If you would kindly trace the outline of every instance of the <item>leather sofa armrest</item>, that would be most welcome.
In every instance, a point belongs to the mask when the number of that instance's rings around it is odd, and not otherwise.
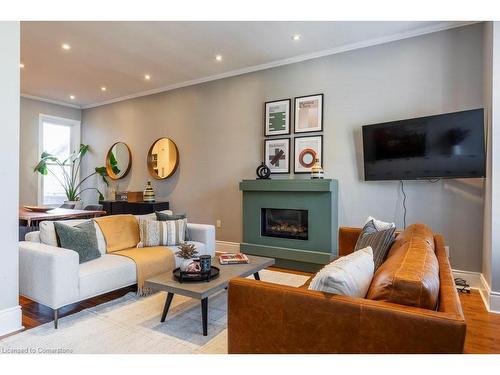
[[[456,315],[382,302],[329,294],[246,279],[237,278],[230,281],[228,291],[228,353],[410,353],[462,353],[465,337],[465,321]]]
[[[344,256],[349,254],[353,252],[357,241],[360,234],[361,234],[362,228],[346,227],[339,227],[339,256]]]

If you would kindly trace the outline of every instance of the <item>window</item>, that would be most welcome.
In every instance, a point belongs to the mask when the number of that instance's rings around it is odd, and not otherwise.
[[[75,120],[43,115],[41,113],[39,121],[40,126],[39,141],[39,151],[38,158],[45,151],[58,157],[59,160],[64,161],[71,153],[79,148],[80,142],[80,122]],[[49,174],[45,176],[39,175],[39,191],[38,200],[40,205],[60,206],[67,199],[63,188],[59,182],[63,180],[63,174],[61,168],[55,163],[49,163]],[[68,172],[70,167],[66,167]]]

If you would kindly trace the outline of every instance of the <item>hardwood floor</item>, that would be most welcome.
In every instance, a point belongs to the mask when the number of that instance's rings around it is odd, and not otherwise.
[[[500,314],[490,313],[486,310],[479,292],[473,289],[470,294],[466,294],[460,293],[460,298],[467,324],[467,331],[464,352],[472,354],[500,353]]]
[[[500,353],[500,314],[489,313],[486,309],[479,293],[476,289],[469,294],[460,294],[460,298],[467,323],[467,331],[464,352],[477,354],[484,353]],[[51,309],[41,305],[26,298],[20,296],[20,303],[22,307],[23,315],[23,324],[27,330],[49,322],[53,321],[53,313]],[[131,291],[135,291],[135,287],[129,287],[62,308],[59,316],[63,317],[120,297]],[[287,270],[274,267],[270,267],[277,271],[286,272],[304,275],[310,275],[307,273]]]
[[[20,304],[22,308],[22,322],[25,329],[30,329],[49,322],[53,321],[53,310],[47,307],[37,303],[27,298],[20,296]],[[136,287],[128,287],[115,291],[64,307],[59,310],[59,318],[76,313],[82,310],[87,309],[112,300],[121,297],[129,292],[136,290]]]

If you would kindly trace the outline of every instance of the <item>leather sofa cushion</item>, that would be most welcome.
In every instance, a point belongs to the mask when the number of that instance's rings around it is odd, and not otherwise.
[[[437,304],[440,286],[439,275],[439,264],[435,253],[434,236],[430,228],[423,224],[413,224],[400,233],[390,250],[387,259],[380,267],[375,274],[367,294],[366,299],[390,302],[403,305],[419,307],[434,310]]]

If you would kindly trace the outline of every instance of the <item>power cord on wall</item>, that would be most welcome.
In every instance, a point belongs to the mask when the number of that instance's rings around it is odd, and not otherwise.
[[[403,195],[403,200],[402,204],[403,208],[403,228],[406,229],[406,218],[407,212],[406,201],[407,197],[406,193],[404,189],[404,180],[400,180],[400,185],[401,191]],[[427,181],[431,183],[435,183],[441,180],[441,178],[437,178],[435,179],[427,179]]]
[[[406,229],[406,216],[407,212],[406,203],[406,199],[407,197],[404,188],[404,181],[400,179],[400,183],[401,191],[403,195],[403,203],[402,201],[403,209],[403,228]]]

